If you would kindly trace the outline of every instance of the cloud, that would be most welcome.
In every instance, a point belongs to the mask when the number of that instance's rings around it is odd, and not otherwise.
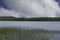
[[[54,0],[3,0],[5,5],[10,9],[16,11],[14,12],[18,12],[15,14],[17,14],[21,17],[58,17],[58,14],[60,14],[60,8],[58,4],[59,3]],[[59,17],[60,17],[60,16],[59,15]]]
[[[11,16],[16,17],[20,17],[15,11],[11,10],[5,9],[1,7],[0,10],[0,16]]]

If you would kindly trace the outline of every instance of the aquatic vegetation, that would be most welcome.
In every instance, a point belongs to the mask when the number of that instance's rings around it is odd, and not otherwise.
[[[49,31],[45,30],[34,30],[36,29],[32,30],[28,30],[19,28],[0,28],[0,39],[3,40],[50,40],[49,35],[49,33],[46,33]]]

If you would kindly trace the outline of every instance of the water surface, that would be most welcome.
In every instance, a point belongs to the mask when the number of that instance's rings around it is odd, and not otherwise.
[[[34,28],[44,29],[51,30],[60,30],[60,22],[47,22],[35,21],[36,22],[32,21],[0,21],[0,27],[21,27]]]
[[[60,31],[60,22],[47,22],[35,21],[37,22],[29,21],[0,21],[0,27],[20,27],[25,28],[29,28],[33,29],[31,28],[43,29],[52,30],[56,30]],[[60,40],[60,34],[50,34],[50,40]]]

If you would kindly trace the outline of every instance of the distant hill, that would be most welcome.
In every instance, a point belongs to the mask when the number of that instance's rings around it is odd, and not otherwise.
[[[0,17],[0,21],[60,21],[60,17],[52,18],[54,17],[41,17],[29,18],[20,18],[7,16],[3,16],[5,17]]]

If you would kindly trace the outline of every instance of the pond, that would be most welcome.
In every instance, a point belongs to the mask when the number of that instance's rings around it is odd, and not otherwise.
[[[0,21],[0,27],[22,27],[26,28],[24,27],[28,28],[32,28],[30,29],[34,28],[41,29],[54,30],[60,30],[60,22],[47,22],[35,21],[36,22],[32,21]]]
[[[51,30],[55,30],[60,31],[60,22],[47,22],[43,21],[45,22],[37,21],[0,21],[0,27],[16,27],[20,28],[18,27],[24,28],[37,29],[42,29]],[[60,40],[60,34],[56,33],[57,34],[50,34],[50,40]]]

